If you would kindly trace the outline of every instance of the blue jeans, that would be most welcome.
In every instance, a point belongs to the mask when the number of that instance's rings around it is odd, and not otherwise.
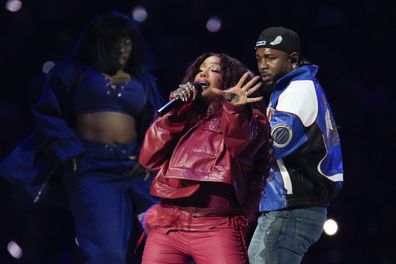
[[[248,249],[249,260],[251,264],[295,264],[300,263],[304,255],[310,246],[316,242],[321,236],[323,229],[323,225],[327,218],[327,209],[323,207],[308,207],[304,208],[290,209],[277,211],[265,212],[258,218],[258,223]]]
[[[137,160],[131,160],[129,156],[138,156],[136,144],[108,145],[84,141],[86,151],[76,159],[75,168],[64,175],[64,183],[67,191],[74,220],[77,239],[80,247],[86,259],[86,264],[126,264],[127,253],[133,251],[134,247],[129,241],[131,237],[136,237],[139,230],[133,229],[133,226],[137,227],[137,214],[142,213],[156,202],[155,198],[149,195],[149,189],[152,177],[147,178],[144,174],[130,174],[131,169],[136,165]]]

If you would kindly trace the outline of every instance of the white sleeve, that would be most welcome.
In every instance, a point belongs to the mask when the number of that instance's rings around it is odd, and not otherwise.
[[[307,127],[313,124],[317,118],[318,112],[318,101],[313,81],[309,80],[300,80],[296,81],[292,81],[283,93],[279,97],[278,102],[276,108],[277,111],[281,111],[291,113],[298,116],[304,126]]]

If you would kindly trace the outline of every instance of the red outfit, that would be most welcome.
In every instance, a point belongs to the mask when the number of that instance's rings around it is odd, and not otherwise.
[[[160,264],[169,263],[175,264],[188,263],[189,259],[193,258],[196,264],[241,264],[248,263],[246,257],[244,245],[241,241],[240,235],[240,231],[234,229],[229,222],[216,225],[216,229],[198,232],[190,232],[182,231],[166,233],[159,229],[155,229],[149,233],[145,246],[142,263]],[[199,221],[203,223],[208,221],[209,216]]]
[[[257,209],[260,193],[251,193],[254,178],[259,174],[254,168],[254,162],[258,151],[263,149],[268,139],[269,131],[267,119],[258,111],[224,102],[221,117],[204,118],[191,127],[183,116],[189,109],[189,105],[184,105],[178,112],[168,114],[156,120],[147,131],[139,160],[143,166],[158,173],[151,186],[151,194],[165,199],[162,203],[148,211],[146,215],[145,226],[148,231],[148,239],[144,250],[143,263],[185,263],[185,261],[176,262],[180,255],[192,255],[197,263],[220,263],[217,259],[227,259],[224,263],[243,263],[246,259],[243,235],[243,212],[246,206]],[[189,241],[189,252],[178,251],[183,245],[184,241]],[[251,195],[255,195],[254,204],[248,204]],[[218,241],[222,249],[213,249]],[[197,257],[191,252],[200,253],[202,257]],[[162,256],[160,252],[164,252],[169,258]],[[162,243],[155,242],[158,238]],[[207,260],[216,258],[213,262]]]

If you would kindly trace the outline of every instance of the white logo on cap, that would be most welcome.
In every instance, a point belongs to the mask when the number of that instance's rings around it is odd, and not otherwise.
[[[278,35],[274,40],[275,41],[273,41],[269,44],[273,45],[277,45],[281,43],[283,39],[282,36]]]
[[[262,46],[266,45],[266,41],[264,40],[260,40],[262,41],[257,41],[256,44],[256,46]]]

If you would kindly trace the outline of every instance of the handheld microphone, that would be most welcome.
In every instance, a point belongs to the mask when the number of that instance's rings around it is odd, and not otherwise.
[[[162,116],[169,112],[170,111],[178,107],[184,103],[185,103],[182,99],[178,98],[175,98],[170,101],[157,110],[157,114],[160,116]],[[197,82],[192,83],[192,84],[197,90],[199,94],[202,93],[202,89],[203,91],[201,84]]]

